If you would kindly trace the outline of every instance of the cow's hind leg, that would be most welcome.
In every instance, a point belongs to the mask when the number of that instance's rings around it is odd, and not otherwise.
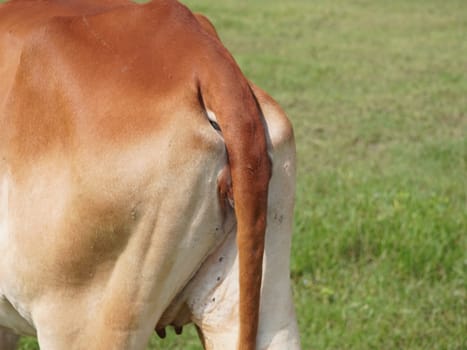
[[[127,225],[132,229],[124,246],[114,254],[115,258],[102,262],[86,275],[85,282],[79,283],[69,277],[72,271],[61,275],[67,277],[57,281],[61,287],[50,286],[55,291],[42,296],[33,307],[33,323],[38,326],[37,333],[41,348],[48,350],[76,349],[97,350],[107,349],[111,350],[144,349],[158,321],[175,296],[191,278],[214,246],[224,239],[222,227],[222,213],[218,200],[216,181],[219,173],[226,163],[226,156],[224,146],[219,136],[211,130],[209,123],[205,123],[205,130],[198,128],[188,129],[185,142],[172,146],[171,168],[177,169],[177,182],[171,181],[163,188],[164,197],[159,196],[158,191],[145,192],[145,200],[136,208],[133,222]],[[163,175],[152,180],[156,189],[159,183],[165,184]],[[196,144],[196,148],[183,152],[187,143]],[[81,237],[94,234],[93,230],[81,232]],[[99,261],[98,257],[92,255],[92,261]],[[69,256],[63,256],[64,262]]]
[[[34,309],[34,321],[38,325],[37,336],[41,349],[52,350],[60,350],[64,349],[75,350],[85,349],[90,350],[99,350],[103,349],[116,350],[140,350],[144,349],[152,332],[151,322],[144,319],[144,312],[135,312],[142,307],[131,300],[124,301],[119,291],[115,291],[114,295],[106,296],[90,293],[88,295],[71,298],[57,294],[52,298],[55,302],[45,298]],[[110,310],[110,303],[116,306]]]
[[[270,143],[269,148],[273,164],[273,174],[269,186],[266,240],[261,297],[260,320],[257,342],[257,349],[266,350],[300,350],[300,342],[291,291],[289,269],[295,185],[295,146],[292,128],[287,118],[278,105],[265,93],[254,87],[255,94],[264,114]],[[206,350],[222,349],[229,350],[241,349],[243,344],[236,345],[238,337],[238,263],[237,248],[234,236],[229,236],[219,249],[209,257],[187,290],[188,298],[187,303],[191,308],[193,320],[197,325],[199,335]]]

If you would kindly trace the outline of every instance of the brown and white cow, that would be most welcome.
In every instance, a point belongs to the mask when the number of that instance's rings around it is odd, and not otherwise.
[[[248,82],[217,36],[214,28],[204,16],[194,14],[175,0],[156,0],[143,6],[122,0],[13,0],[0,6],[0,324],[19,333],[37,335],[41,349],[143,349],[155,327],[161,336],[169,324],[179,330],[184,324],[195,322],[205,349],[296,349],[300,348],[289,277],[289,258],[295,178],[295,154],[292,127],[280,107],[262,90]]]

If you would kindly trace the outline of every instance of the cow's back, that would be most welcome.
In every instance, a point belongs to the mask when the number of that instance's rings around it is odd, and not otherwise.
[[[0,104],[5,99],[11,85],[16,70],[23,45],[23,41],[33,32],[39,30],[41,26],[54,17],[61,16],[75,16],[90,15],[111,10],[113,8],[124,6],[130,4],[127,0],[81,1],[72,1],[49,0],[44,1],[24,0],[11,0],[0,5],[0,75],[2,78],[0,84]]]

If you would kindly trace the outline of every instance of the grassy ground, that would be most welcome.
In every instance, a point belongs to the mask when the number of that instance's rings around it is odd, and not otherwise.
[[[313,349],[467,349],[467,56],[467,2],[463,0],[287,0],[186,0],[188,5],[209,15],[217,27],[221,36],[249,77],[272,94],[286,109],[295,126],[299,161],[298,184],[292,264],[295,298],[304,350]],[[187,330],[183,336],[151,341],[150,349],[200,349],[194,330]],[[23,339],[22,350],[36,348],[31,339]]]

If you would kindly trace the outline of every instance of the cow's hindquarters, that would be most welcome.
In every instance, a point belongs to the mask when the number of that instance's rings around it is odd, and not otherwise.
[[[269,188],[268,210],[265,255],[263,266],[263,281],[261,295],[260,319],[257,341],[257,349],[300,349],[300,344],[296,320],[292,299],[289,267],[295,183],[295,150],[292,129],[279,107],[262,92],[254,89],[263,110],[271,143],[270,147],[273,163],[273,174]],[[231,234],[223,244],[205,263],[186,291],[188,295],[187,303],[192,313],[193,320],[199,328],[206,349],[235,349],[238,333],[238,258],[235,234]]]

